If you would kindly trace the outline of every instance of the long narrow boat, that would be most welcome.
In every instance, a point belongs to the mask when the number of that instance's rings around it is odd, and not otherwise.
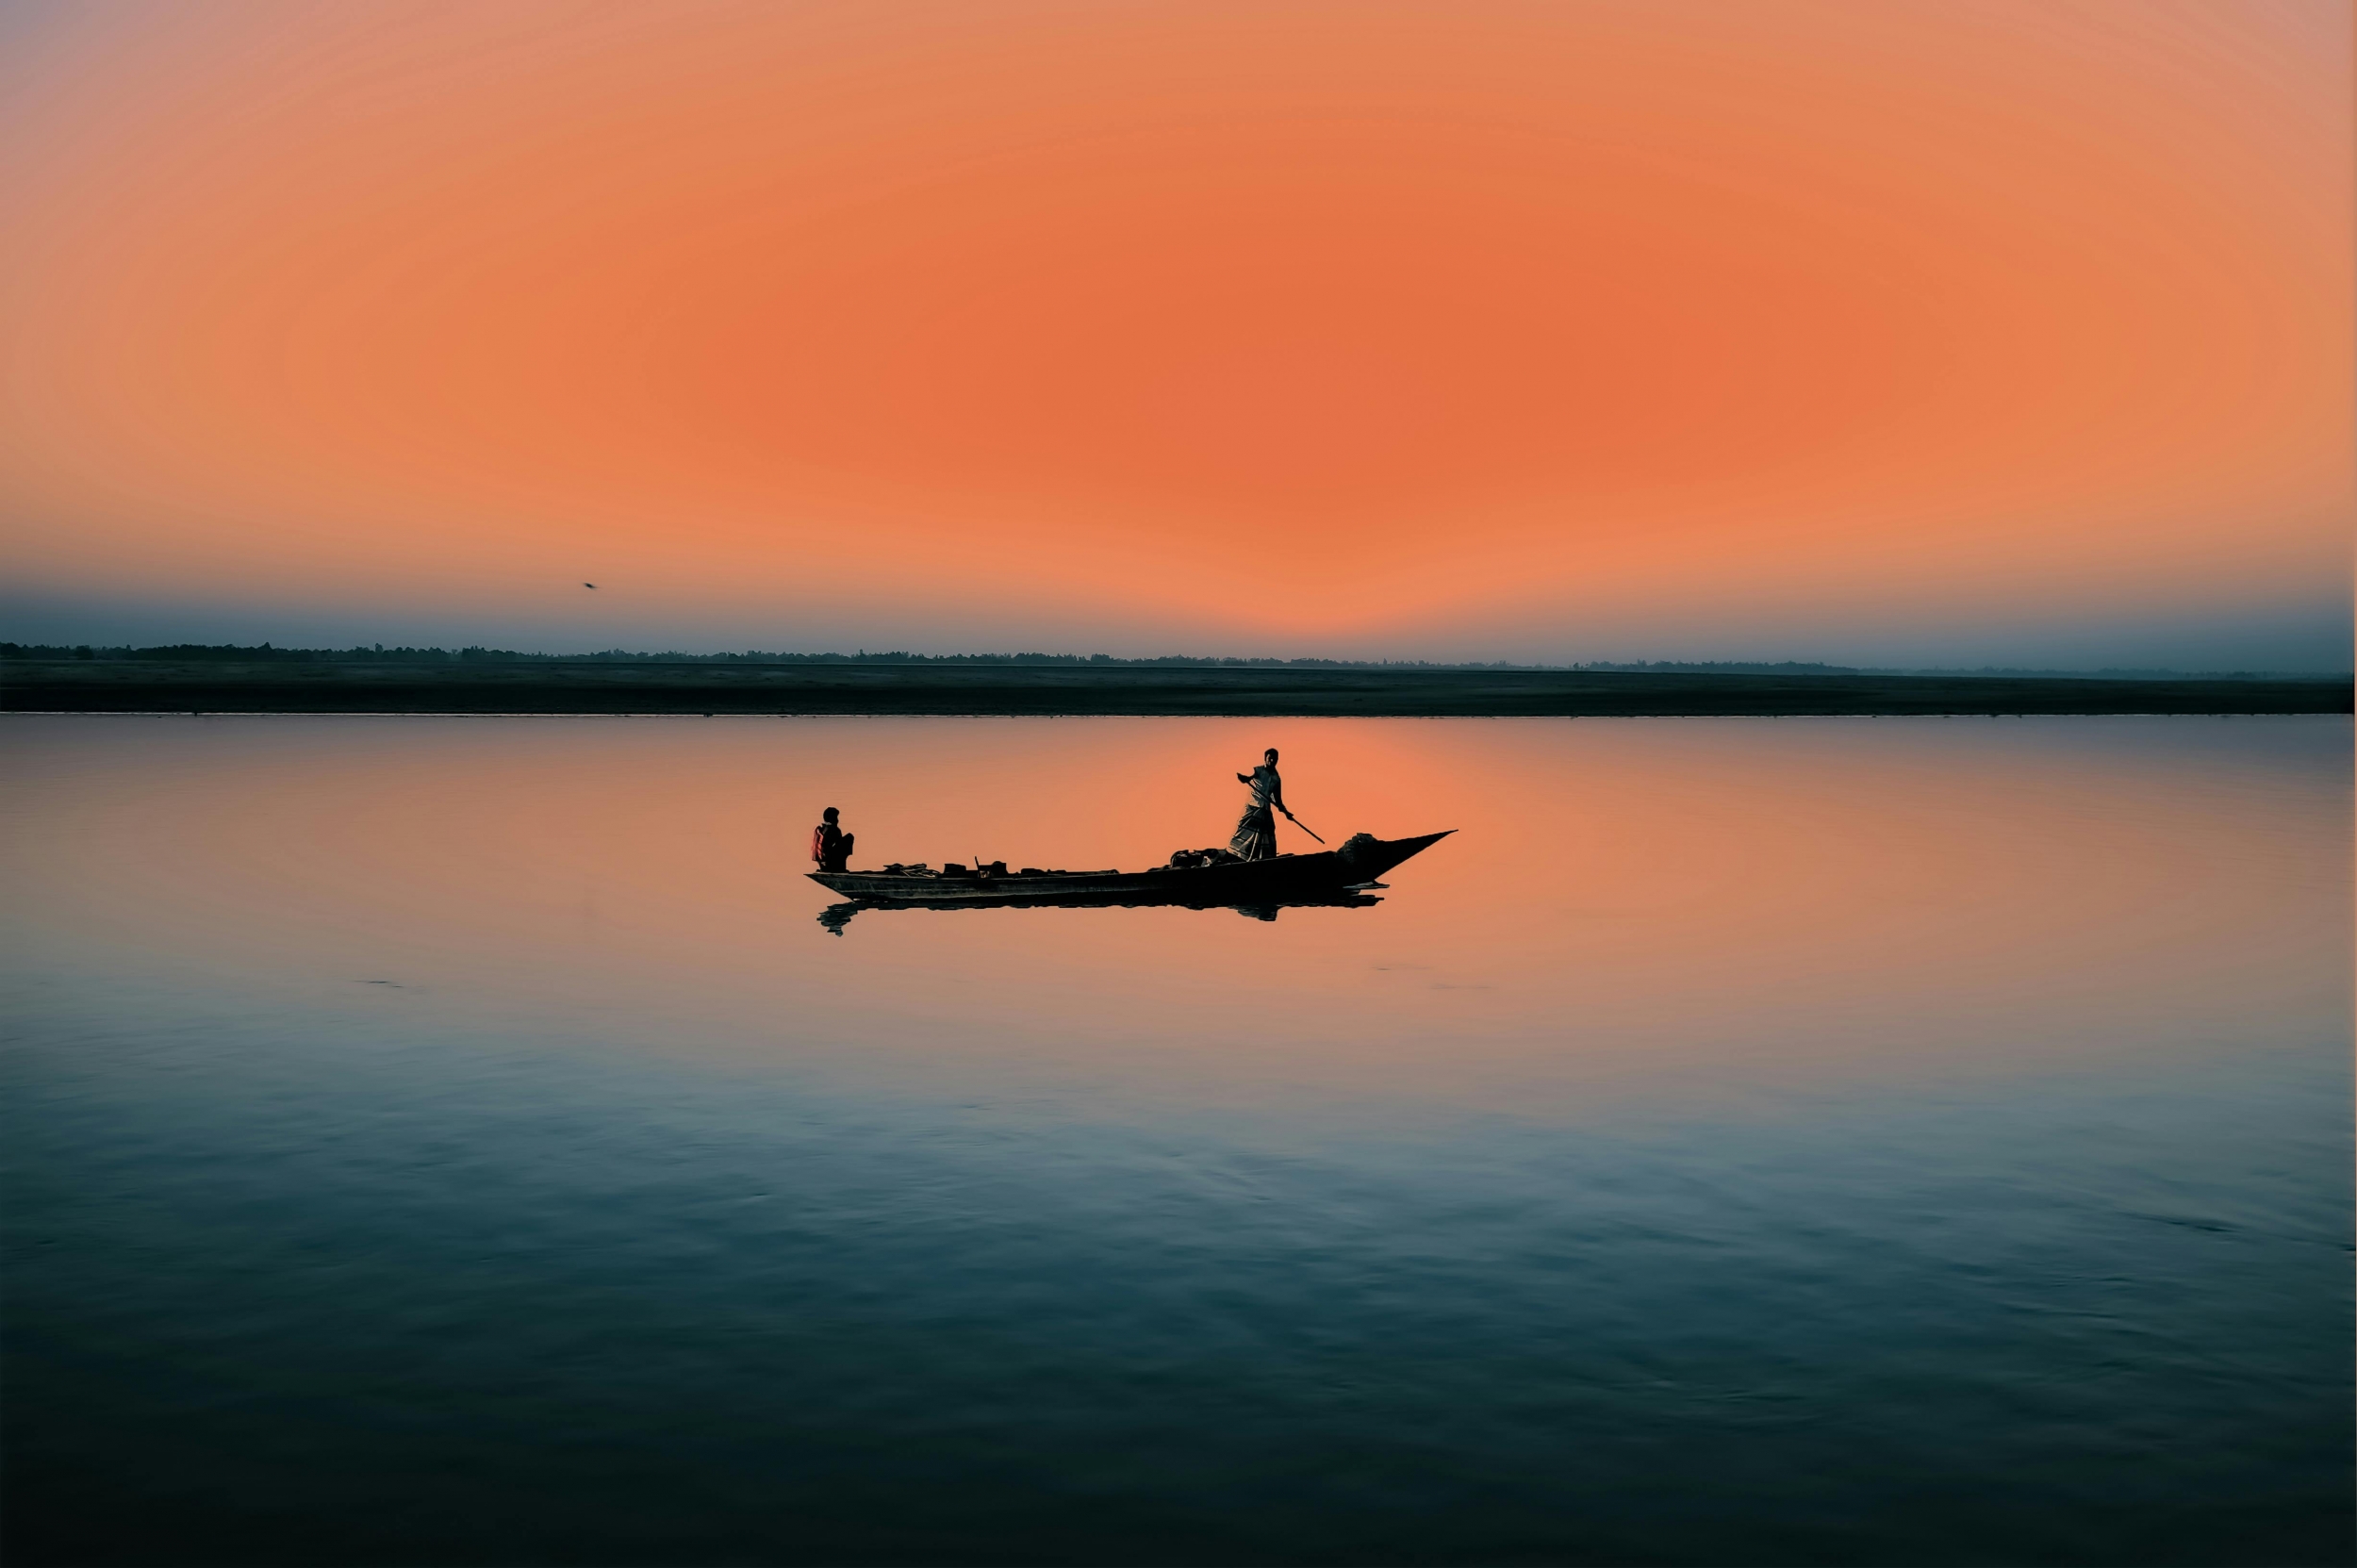
[[[1029,903],[1166,903],[1211,907],[1258,903],[1347,901],[1348,892],[1374,883],[1381,875],[1456,830],[1384,841],[1361,833],[1336,849],[1316,853],[1186,867],[1169,866],[1141,872],[1060,870],[910,867],[810,873],[811,878],[847,900],[868,905],[1000,905]]]
[[[968,911],[999,908],[1112,908],[1178,907],[1197,910],[1227,909],[1256,920],[1274,921],[1282,910],[1300,908],[1368,908],[1383,902],[1377,892],[1388,885],[1378,882],[1335,892],[1316,891],[1276,897],[1249,897],[1228,900],[1187,895],[1132,891],[1103,895],[1050,895],[1008,899],[993,898],[951,901],[849,900],[831,904],[816,916],[818,924],[840,936],[853,917],[864,912],[910,911]]]

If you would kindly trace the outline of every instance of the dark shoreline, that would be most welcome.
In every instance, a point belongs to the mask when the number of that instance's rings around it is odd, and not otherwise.
[[[1721,674],[1602,672],[791,664],[249,664],[63,660],[0,663],[0,712],[64,712],[668,714],[825,714],[974,716],[1512,717],[2262,714],[2350,714],[2351,680]]]

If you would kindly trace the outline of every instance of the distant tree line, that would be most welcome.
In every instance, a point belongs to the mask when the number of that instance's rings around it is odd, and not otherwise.
[[[1063,666],[1146,668],[1296,668],[1459,671],[1585,671],[1613,673],[1709,673],[1814,676],[1891,675],[2182,679],[2187,672],[2166,668],[2041,669],[1986,666],[1972,668],[1847,667],[1818,662],[1693,661],[1593,661],[1560,665],[1402,660],[1361,661],[1321,658],[1219,657],[1171,654],[1141,658],[1035,652],[929,655],[903,651],[806,653],[753,651],[707,653],[612,650],[585,653],[552,654],[470,646],[454,650],[375,644],[331,650],[278,648],[268,642],[254,646],[180,644],[147,647],[0,643],[0,661],[67,661],[463,665],[519,663],[766,665],[854,664],[955,666]],[[2264,672],[2238,670],[2205,674],[2212,679],[2287,678]],[[2347,680],[2346,674],[2335,674],[2302,678]]]
[[[334,650],[287,649],[265,643],[256,646],[185,644],[135,647],[32,645],[0,641],[0,659],[255,663],[379,663],[431,664],[525,663],[656,664],[836,664],[1042,666],[1487,669],[1537,669],[1556,667],[1505,663],[1435,663],[1428,661],[1355,661],[1316,658],[1162,656],[1129,658],[1104,654],[1029,652],[930,655],[904,651],[807,653],[754,651],[702,653],[614,650],[584,653],[552,654],[470,646],[455,650],[371,645]]]

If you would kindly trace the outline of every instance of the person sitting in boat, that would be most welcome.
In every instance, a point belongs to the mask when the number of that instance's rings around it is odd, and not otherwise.
[[[1281,813],[1289,821],[1294,818],[1283,802],[1281,779],[1277,770],[1278,752],[1274,747],[1266,750],[1264,763],[1248,774],[1239,773],[1236,778],[1251,789],[1251,797],[1231,837],[1230,850],[1244,861],[1276,858],[1274,814]]]
[[[848,862],[854,849],[855,835],[840,831],[838,808],[831,806],[824,809],[821,824],[813,831],[812,856],[823,872],[840,872],[848,869]]]

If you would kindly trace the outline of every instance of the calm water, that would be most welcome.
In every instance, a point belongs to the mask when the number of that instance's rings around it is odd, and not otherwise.
[[[2351,732],[2347,719],[1566,721],[31,718],[0,720],[7,1520],[10,1558],[233,1561],[2349,1561],[2352,1508]],[[1243,767],[1283,746],[1289,798],[1327,838],[1459,827],[1367,909],[863,912],[833,934],[799,855],[819,806],[841,805],[862,858],[1131,867],[1226,838]]]

